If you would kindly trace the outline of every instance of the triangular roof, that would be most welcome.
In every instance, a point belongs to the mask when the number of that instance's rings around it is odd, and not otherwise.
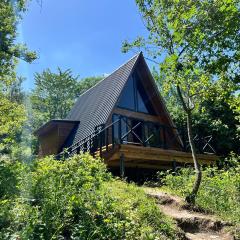
[[[120,94],[132,71],[140,55],[141,54],[137,54],[126,63],[121,66],[111,74],[102,80],[94,86],[85,92],[80,96],[70,112],[67,117],[67,119],[72,120],[79,120],[80,122],[79,128],[74,138],[74,142],[84,138],[93,132],[96,126],[106,123],[109,116],[117,101]]]
[[[109,118],[115,106],[126,83],[137,65],[142,69],[139,70],[143,71],[145,76],[150,80],[148,85],[151,92],[151,98],[155,99],[155,102],[157,102],[156,111],[160,115],[164,116],[165,120],[170,126],[174,126],[174,125],[166,108],[163,100],[161,96],[149,69],[145,61],[142,53],[139,53],[132,58],[127,62],[121,66],[111,74],[95,85],[80,96],[70,112],[67,117],[68,120],[74,120],[80,121],[79,127],[76,132],[72,133],[67,142],[65,147],[66,147],[86,137],[94,132],[95,127],[101,124],[105,124]]]

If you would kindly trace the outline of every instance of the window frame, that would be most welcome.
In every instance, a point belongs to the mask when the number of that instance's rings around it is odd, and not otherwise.
[[[134,72],[130,77],[133,82],[133,91],[134,109],[128,107],[122,106],[121,106],[119,102],[120,102],[122,96],[121,93],[117,103],[117,107],[131,111],[137,112],[145,114],[152,115],[156,116],[157,115],[153,108],[152,103],[151,105],[150,101],[146,102],[145,103],[144,98],[141,94],[141,87],[143,92],[144,90],[147,98],[148,100],[148,95],[147,95],[143,85],[141,81],[141,77],[138,72]],[[148,112],[140,111],[139,108],[139,101],[138,92],[140,96],[141,97],[147,111]],[[125,83],[125,85],[122,91],[126,90],[124,89],[126,85]],[[129,79],[128,80],[129,82]]]

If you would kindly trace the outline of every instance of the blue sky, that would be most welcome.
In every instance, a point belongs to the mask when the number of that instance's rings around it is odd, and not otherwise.
[[[31,50],[36,50],[40,58],[31,64],[20,62],[18,69],[18,74],[27,78],[24,84],[24,88],[28,90],[32,89],[34,85],[34,73],[43,71],[44,69],[49,68],[54,72],[58,66],[64,70],[70,68],[75,75],[82,77],[106,74],[110,73],[127,60],[134,55],[134,51],[126,54],[121,53],[121,46],[123,39],[132,40],[139,35],[146,35],[147,33],[143,24],[134,0],[123,0],[119,1],[107,0],[72,0],[68,1],[46,0],[42,0],[42,7],[40,7],[36,0],[33,0],[29,5],[28,10],[19,26],[19,41],[26,43]]]

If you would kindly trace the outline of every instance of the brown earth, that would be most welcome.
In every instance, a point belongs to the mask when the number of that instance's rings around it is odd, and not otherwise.
[[[182,239],[191,240],[234,240],[234,238],[231,234],[226,231],[226,229],[230,224],[226,222],[221,221],[216,217],[203,211],[203,210],[195,208],[190,205],[185,203],[180,197],[174,196],[154,188],[144,188],[145,192],[151,197],[155,198],[159,206],[164,214],[175,220],[177,225],[180,229],[182,233],[181,236]]]

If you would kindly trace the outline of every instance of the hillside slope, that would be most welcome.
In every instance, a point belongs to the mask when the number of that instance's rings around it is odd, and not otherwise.
[[[170,217],[175,220],[177,225],[183,232],[183,239],[194,240],[209,240],[213,239],[222,240],[234,240],[234,237],[227,231],[227,227],[232,225],[222,221],[218,218],[216,216],[201,212],[196,208],[194,208],[187,204],[179,197],[171,195],[165,192],[163,192],[158,189],[148,188],[144,188],[147,195],[157,200],[157,202],[161,210],[165,215]]]

